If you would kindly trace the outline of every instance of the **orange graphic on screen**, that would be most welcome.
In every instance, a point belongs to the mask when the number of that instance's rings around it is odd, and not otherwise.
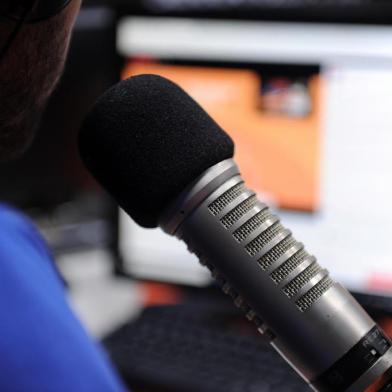
[[[262,81],[256,72],[249,70],[171,65],[134,63],[130,62],[124,70],[123,78],[146,73],[162,75],[178,84],[194,98],[230,135],[236,143],[236,160],[248,185],[260,194],[263,199],[281,208],[313,212],[319,208],[320,169],[320,85],[319,77],[315,76],[310,83],[311,96],[313,103],[313,110],[307,117],[295,118],[263,112],[260,107]]]

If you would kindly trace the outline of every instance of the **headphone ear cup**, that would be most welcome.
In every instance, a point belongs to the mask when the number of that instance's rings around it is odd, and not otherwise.
[[[57,14],[73,0],[0,0],[0,20],[7,20],[15,22],[15,27],[6,41],[4,46],[0,47],[0,60],[1,62],[12,45],[18,33],[25,23],[33,23],[49,19],[53,16]]]
[[[0,0],[0,18],[17,21],[21,21],[20,20],[27,9],[32,9],[26,21],[26,22],[33,23],[48,19],[57,14],[73,0]]]
[[[56,15],[62,11],[72,0],[38,0],[35,5],[31,14],[28,21],[31,22],[37,22],[48,19]]]
[[[0,49],[0,61],[2,61],[5,56],[12,45],[17,35],[24,24],[27,20],[35,5],[35,0],[30,0],[30,3],[21,0],[12,3],[6,2],[2,3],[3,7],[0,11],[1,11],[0,18],[8,20],[14,21],[14,27],[7,38],[4,45]]]
[[[2,19],[9,20],[20,21],[24,16],[24,15],[35,7],[34,2],[35,4],[36,0],[2,0],[0,3],[0,16]]]

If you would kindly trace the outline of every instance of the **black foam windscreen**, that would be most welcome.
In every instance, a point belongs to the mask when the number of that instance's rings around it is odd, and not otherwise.
[[[87,117],[81,130],[79,140],[81,156],[87,167],[97,180],[117,201],[120,205],[138,224],[149,228],[156,227],[164,208],[202,173],[219,162],[233,157],[234,145],[231,139],[193,99],[178,86],[167,79],[154,75],[140,75],[121,82],[105,93],[97,102]]]

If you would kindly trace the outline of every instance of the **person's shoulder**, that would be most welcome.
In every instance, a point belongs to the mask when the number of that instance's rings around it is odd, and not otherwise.
[[[33,234],[37,234],[36,229],[34,225],[30,219],[21,212],[15,208],[11,206],[4,204],[0,204],[0,233],[5,234],[7,233],[12,234],[22,233]]]
[[[0,203],[0,222],[2,223],[6,223],[14,225],[24,225],[28,224],[31,225],[31,223],[28,219],[28,218],[15,208],[9,205]]]
[[[38,230],[30,219],[25,215],[14,207],[4,204],[0,204],[0,244],[7,245],[6,247],[0,247],[4,250],[9,249],[12,242],[18,243],[21,247],[24,244],[32,247],[36,250],[48,256],[48,250],[45,242]]]

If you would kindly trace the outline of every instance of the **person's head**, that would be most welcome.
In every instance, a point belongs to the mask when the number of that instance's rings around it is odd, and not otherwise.
[[[63,70],[73,25],[80,6],[81,0],[73,0],[61,13],[48,20],[33,24],[24,25],[4,58],[0,59],[0,161],[17,158],[26,150],[31,143],[47,102],[57,83]],[[4,45],[15,27],[16,22],[0,21],[0,48]]]

